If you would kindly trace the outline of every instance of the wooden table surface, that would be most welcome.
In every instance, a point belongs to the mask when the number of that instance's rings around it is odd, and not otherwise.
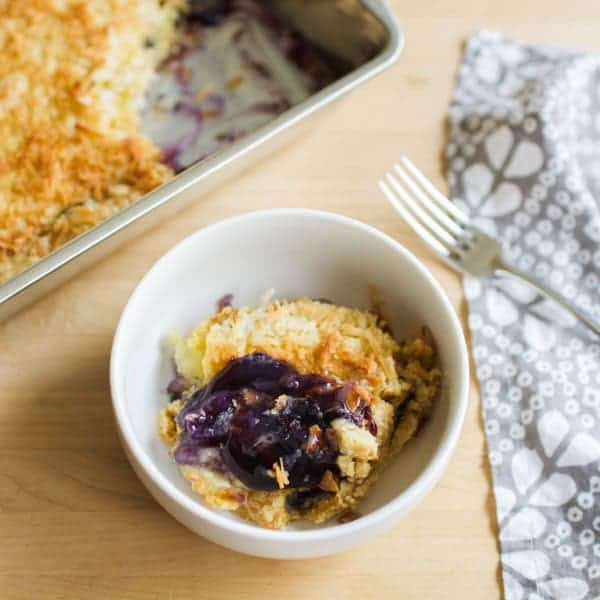
[[[443,186],[440,156],[444,142],[444,120],[465,36],[483,26],[517,37],[600,51],[598,0],[453,0],[410,2],[393,1],[406,33],[406,50],[396,66],[345,99],[321,120],[318,128],[225,187],[205,197],[174,219],[155,229],[0,327],[0,598],[153,598],[251,599],[263,597],[357,599],[491,599],[500,597],[498,551],[491,493],[475,382],[465,428],[448,472],[420,507],[388,533],[353,551],[314,561],[280,562],[246,557],[218,547],[188,532],[156,504],[137,479],[121,450],[111,414],[108,375],[110,345],[117,319],[132,289],[154,261],[179,240],[200,227],[233,214],[274,206],[320,208],[349,215],[382,229],[421,256],[450,295],[464,322],[465,306],[459,278],[428,255],[399,219],[389,210],[375,186],[378,176],[404,151]]]

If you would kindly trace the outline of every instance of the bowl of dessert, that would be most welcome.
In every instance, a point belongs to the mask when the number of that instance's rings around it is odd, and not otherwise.
[[[150,492],[168,512],[193,531],[217,543],[240,552],[271,558],[307,558],[339,552],[392,526],[418,504],[442,476],[458,439],[468,402],[468,359],[461,325],[445,293],[419,260],[391,238],[360,222],[334,214],[296,209],[280,209],[247,214],[211,225],[186,238],[156,262],[134,291],[122,314],[113,343],[110,373],[114,412],[124,448],[133,467]]]

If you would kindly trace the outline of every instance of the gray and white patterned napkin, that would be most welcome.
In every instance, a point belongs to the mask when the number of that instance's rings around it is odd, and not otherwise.
[[[556,305],[515,280],[483,280],[464,278],[474,356],[481,389],[485,425],[496,500],[505,595],[508,600],[600,600],[600,340]],[[486,31],[473,35],[467,46],[450,112],[450,138],[447,150],[449,177],[453,198],[471,213],[478,225],[504,241],[506,258],[549,284],[600,319],[600,57],[556,49],[520,44]]]

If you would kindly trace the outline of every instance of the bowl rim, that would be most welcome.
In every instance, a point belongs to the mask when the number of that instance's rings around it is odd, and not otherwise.
[[[419,259],[397,241],[372,226],[352,218],[328,211],[297,208],[278,208],[247,212],[214,222],[186,236],[155,261],[133,290],[122,312],[114,335],[110,358],[110,383],[113,412],[122,441],[138,465],[156,486],[173,502],[200,519],[207,521],[214,526],[247,539],[292,544],[296,542],[331,540],[354,535],[364,530],[375,529],[398,514],[411,508],[434,486],[444,472],[458,441],[468,407],[469,367],[467,348],[462,328],[456,312],[439,283]],[[357,230],[387,245],[409,262],[430,285],[450,320],[453,339],[459,355],[459,376],[452,386],[452,392],[456,400],[449,412],[448,424],[430,462],[408,487],[382,506],[354,521],[307,530],[271,530],[249,523],[234,520],[184,494],[158,468],[144,450],[134,432],[126,411],[126,401],[121,396],[118,381],[121,371],[116,359],[129,313],[135,300],[141,293],[146,283],[161,267],[169,257],[202,237],[219,229],[226,229],[243,221],[259,221],[274,217],[298,217],[321,220]]]

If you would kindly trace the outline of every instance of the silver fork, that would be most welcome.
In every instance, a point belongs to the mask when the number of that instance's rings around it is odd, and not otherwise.
[[[394,165],[394,172],[389,172],[379,183],[381,189],[393,207],[422,240],[430,246],[445,262],[458,271],[475,276],[487,276],[496,274],[511,275],[521,279],[536,288],[539,292],[557,302],[596,333],[600,336],[600,323],[580,309],[567,299],[528,274],[505,262],[503,258],[500,243],[471,223],[469,217],[448,200],[413,164],[408,158],[402,157],[399,164]]]

